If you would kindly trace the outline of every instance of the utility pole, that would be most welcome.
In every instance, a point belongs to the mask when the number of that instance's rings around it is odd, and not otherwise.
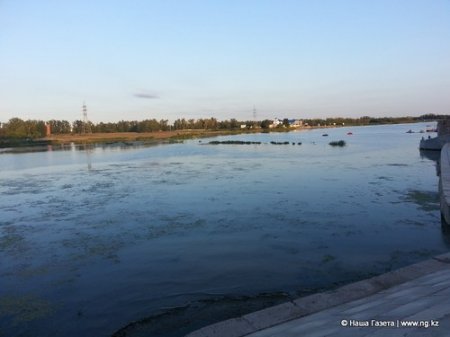
[[[88,119],[87,112],[87,108],[85,103],[83,103],[82,112],[83,110],[83,117],[82,130],[82,134],[91,133],[92,133],[91,127]]]

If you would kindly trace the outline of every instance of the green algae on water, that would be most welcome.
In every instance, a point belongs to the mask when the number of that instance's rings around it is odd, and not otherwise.
[[[54,312],[54,307],[47,301],[34,295],[26,295],[22,296],[8,296],[0,297],[0,315],[12,316],[15,324],[44,318],[50,315]]]

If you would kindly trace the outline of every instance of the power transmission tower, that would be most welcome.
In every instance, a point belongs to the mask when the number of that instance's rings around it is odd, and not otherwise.
[[[92,133],[91,126],[87,116],[87,108],[85,103],[83,103],[83,108],[82,106],[83,114],[82,130],[82,134],[91,133]]]
[[[256,116],[257,114],[255,106],[253,106],[253,120],[256,121]]]

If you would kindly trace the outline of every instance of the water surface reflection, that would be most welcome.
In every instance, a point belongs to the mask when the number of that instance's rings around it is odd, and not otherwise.
[[[0,155],[2,166],[0,173],[0,284],[0,325],[8,336],[110,336],[119,329],[128,335],[176,336],[202,325],[322,289],[327,289],[419,261],[448,250],[448,235],[441,229],[434,162],[420,155],[417,149],[421,134],[406,134],[412,125],[329,129],[327,138],[319,131],[261,134],[217,137],[219,141],[231,139],[262,143],[258,145],[204,145],[207,141],[191,140],[181,144],[127,147],[85,145],[64,150]],[[347,147],[335,148],[328,145],[328,141],[346,139]],[[274,146],[270,142],[302,142],[301,146]]]

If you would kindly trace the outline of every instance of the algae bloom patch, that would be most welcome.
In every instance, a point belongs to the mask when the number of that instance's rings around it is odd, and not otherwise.
[[[44,318],[50,315],[54,312],[53,306],[46,300],[41,298],[34,295],[26,295],[22,296],[8,296],[0,297],[0,315],[5,316],[12,316],[14,324],[19,324],[22,322],[30,321]]]

